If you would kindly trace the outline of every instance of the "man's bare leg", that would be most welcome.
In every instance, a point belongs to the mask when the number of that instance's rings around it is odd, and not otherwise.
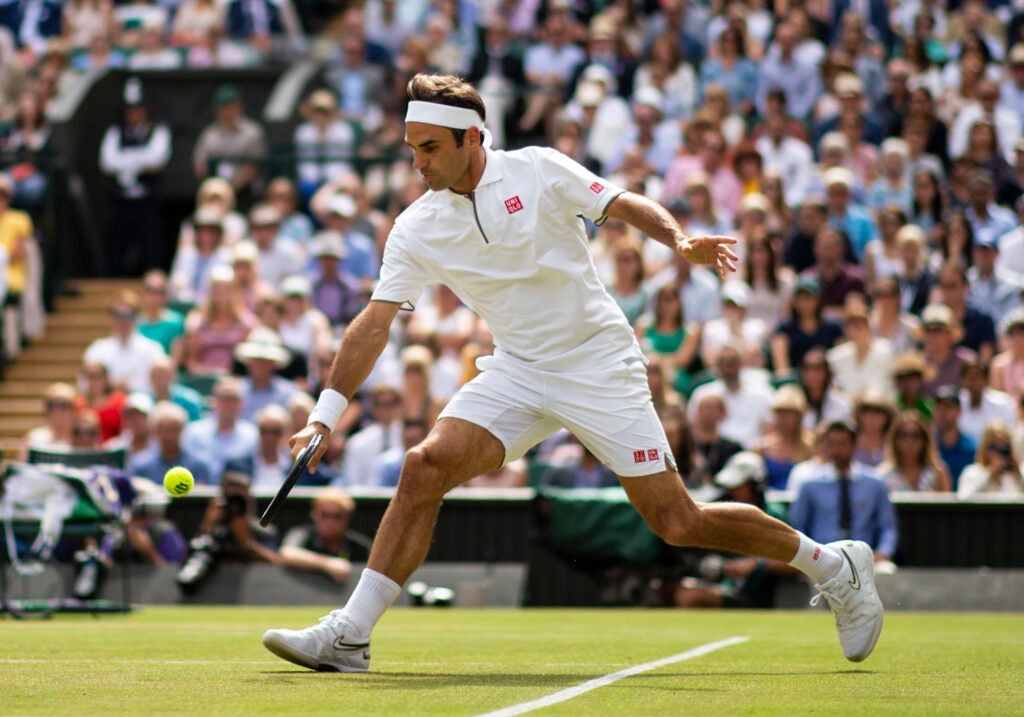
[[[751,505],[730,502],[698,504],[689,495],[676,471],[667,470],[659,474],[640,477],[620,477],[620,481],[632,503],[654,532],[671,545],[710,548],[776,559],[793,565],[818,582],[823,582],[837,573],[842,563],[841,557],[823,546],[818,546],[789,526]]]
[[[505,455],[504,445],[486,429],[461,419],[445,418],[438,422],[424,441],[406,454],[395,494],[386,511],[374,540],[368,564],[343,612],[360,635],[366,637],[384,612],[398,595],[401,586],[424,561],[429,549],[437,517],[444,495],[453,488],[501,464]]]

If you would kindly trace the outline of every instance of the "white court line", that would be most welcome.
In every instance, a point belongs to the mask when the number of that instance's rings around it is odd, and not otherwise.
[[[613,683],[624,678],[676,663],[699,657],[726,647],[746,642],[750,638],[743,636],[738,636],[707,644],[679,654],[639,665],[594,679],[538,699],[480,715],[479,717],[512,717],[563,702],[590,691]]]

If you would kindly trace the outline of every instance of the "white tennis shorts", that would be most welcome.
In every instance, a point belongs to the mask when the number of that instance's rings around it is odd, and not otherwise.
[[[600,460],[618,475],[629,477],[655,474],[676,466],[663,428],[652,403],[644,363],[639,359],[631,359],[603,369],[586,368],[571,372],[540,371],[504,355],[477,359],[482,373],[462,387],[439,416],[459,418],[483,427],[501,441],[505,448],[505,463],[515,460],[563,426],[567,428]]]

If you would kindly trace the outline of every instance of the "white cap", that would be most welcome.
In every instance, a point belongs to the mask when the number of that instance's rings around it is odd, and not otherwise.
[[[742,308],[748,308],[751,298],[751,291],[747,284],[743,281],[733,280],[724,283],[721,290],[721,298],[723,302],[731,302]]]
[[[356,217],[357,207],[354,199],[350,196],[346,194],[338,194],[331,198],[327,205],[327,211],[348,218]]]
[[[322,231],[314,235],[310,244],[310,254],[315,257],[320,257],[324,256],[333,257],[337,259],[345,259],[347,255],[343,237],[338,232],[330,231]]]
[[[767,473],[764,461],[759,454],[752,451],[742,451],[733,455],[716,475],[714,480],[715,484],[728,489],[737,488],[750,481],[761,483],[765,480]]]
[[[654,108],[661,112],[664,106],[664,97],[661,91],[653,87],[647,86],[640,86],[634,93],[634,105],[646,105]]]

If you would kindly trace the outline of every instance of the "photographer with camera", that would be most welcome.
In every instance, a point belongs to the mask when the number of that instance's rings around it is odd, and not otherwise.
[[[801,573],[782,561],[750,556],[706,551],[691,551],[694,560],[690,566],[694,575],[685,576],[674,589],[672,599],[677,607],[769,608],[774,606],[776,589],[779,578],[797,578]],[[765,500],[766,464],[759,454],[749,451],[742,451],[733,455],[715,476],[714,484],[724,492],[719,500],[740,502],[753,505],[781,520],[785,517],[785,507]]]
[[[368,537],[350,529],[349,525],[356,503],[345,491],[335,487],[325,487],[318,492],[312,501],[310,516],[312,523],[291,528],[285,535],[279,554],[281,564],[303,570],[321,571],[338,583],[346,582],[352,573],[351,561],[365,562],[368,558],[372,541]]]
[[[1021,473],[1020,460],[1014,448],[1010,430],[1002,423],[997,421],[988,425],[982,433],[976,457],[976,462],[966,467],[961,475],[957,492],[958,498],[970,498],[980,493],[1011,495],[1024,495],[1024,478]]]
[[[189,542],[189,555],[178,572],[177,581],[183,592],[188,595],[194,594],[220,562],[278,562],[276,547],[276,533],[260,526],[256,518],[255,502],[250,493],[250,476],[238,471],[229,470],[224,472],[221,481],[221,493],[208,503],[198,535]]]

